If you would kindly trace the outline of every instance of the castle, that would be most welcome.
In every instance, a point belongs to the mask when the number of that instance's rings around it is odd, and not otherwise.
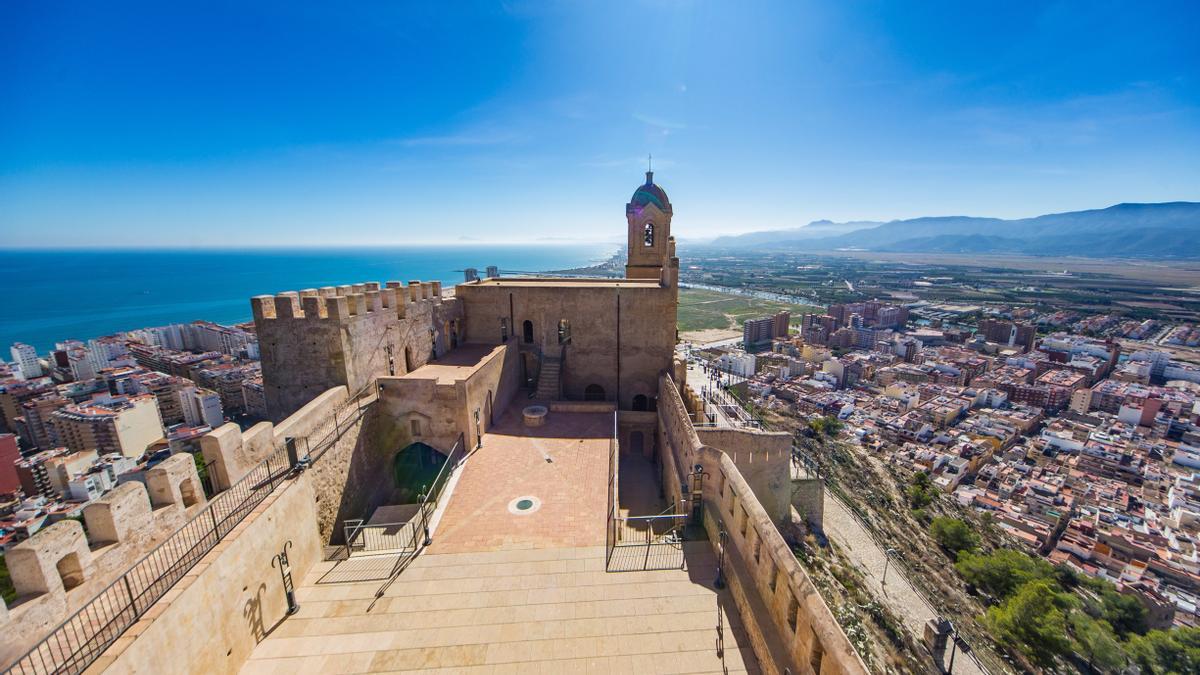
[[[8,557],[20,599],[0,614],[8,638],[0,659],[15,672],[356,672],[431,669],[522,670],[537,663],[556,672],[667,672],[866,673],[866,668],[779,532],[796,518],[801,490],[791,473],[791,438],[785,434],[709,423],[675,348],[679,277],[669,198],[649,172],[626,206],[628,253],[625,278],[473,277],[449,290],[437,282],[373,282],[254,297],[251,303],[262,356],[264,390],[271,419],[244,430],[230,422],[200,440],[205,469],[217,491],[206,499],[194,463],[178,455],[87,507],[84,527],[70,520],[57,523],[13,548]]]

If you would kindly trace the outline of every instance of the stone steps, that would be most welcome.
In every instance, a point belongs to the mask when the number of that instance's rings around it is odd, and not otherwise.
[[[545,358],[540,368],[535,398],[539,400],[549,401],[558,400],[561,396],[561,362],[554,358]]]
[[[421,555],[376,599],[382,580],[332,584],[320,582],[336,564],[327,561],[316,566],[298,591],[300,611],[277,626],[245,663],[242,673],[468,672],[473,673],[541,672],[654,673],[759,672],[732,600],[711,588],[715,561],[706,541],[686,545],[686,569],[606,573],[604,547],[485,551]],[[716,652],[718,610],[724,614],[724,658]]]

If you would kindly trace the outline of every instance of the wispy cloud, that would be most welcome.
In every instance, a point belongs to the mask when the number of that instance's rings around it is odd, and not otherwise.
[[[689,128],[687,124],[639,113],[634,113],[633,118],[638,121],[650,126],[668,130],[681,130]]]
[[[524,138],[518,133],[506,131],[502,132],[467,132],[444,135],[411,137],[397,140],[396,143],[404,147],[461,147],[502,145],[518,142]]]
[[[644,169],[647,165],[648,158],[645,156],[640,157],[633,157],[609,159],[598,159],[580,162],[579,166],[590,168],[600,168],[604,169],[615,168],[638,167]],[[656,156],[653,160],[653,165],[656,169],[663,168],[663,169],[677,167],[678,163],[669,159],[661,159]]]

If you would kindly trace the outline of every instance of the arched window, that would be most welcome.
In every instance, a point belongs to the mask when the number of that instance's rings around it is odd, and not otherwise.
[[[591,384],[586,387],[584,393],[584,400],[589,401],[604,401],[606,396],[604,388],[597,384]]]
[[[523,323],[523,341],[526,343],[533,343],[533,323],[529,320],[525,320]]]
[[[646,395],[639,394],[633,397],[632,408],[635,411],[646,411],[648,406],[648,401]]]
[[[654,245],[654,224],[651,222],[647,222],[644,227],[644,246],[650,247]]]

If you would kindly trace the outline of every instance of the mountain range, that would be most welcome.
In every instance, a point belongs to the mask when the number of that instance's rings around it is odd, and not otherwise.
[[[1154,258],[1200,258],[1200,202],[1168,202],[1164,203],[1122,203],[1107,208],[1053,214],[1010,220],[995,218],[960,216],[924,217],[886,222],[864,221],[837,223],[826,220],[815,221],[804,227],[750,233],[716,238],[710,245],[733,248],[769,246],[779,248],[825,251],[850,249],[895,252],[924,252]]]

